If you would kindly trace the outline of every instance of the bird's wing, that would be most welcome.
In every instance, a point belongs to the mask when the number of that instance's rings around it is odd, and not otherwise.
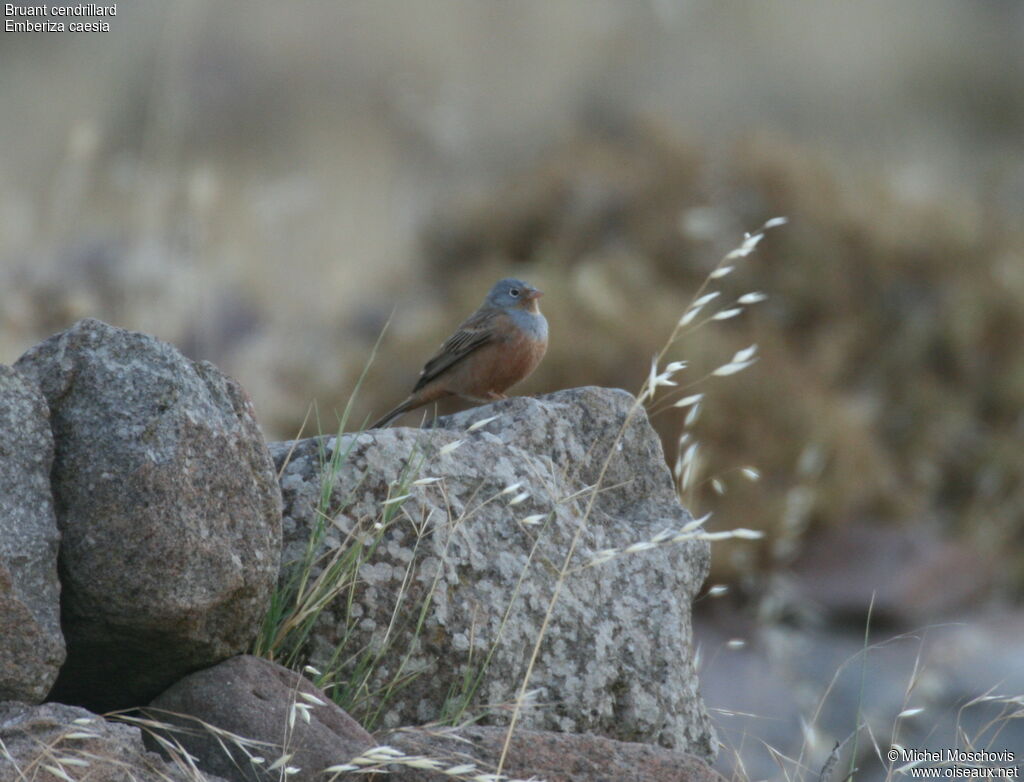
[[[496,310],[480,310],[468,318],[441,346],[436,354],[426,363],[414,388],[413,394],[479,348],[493,340],[494,336],[494,319],[500,313]]]

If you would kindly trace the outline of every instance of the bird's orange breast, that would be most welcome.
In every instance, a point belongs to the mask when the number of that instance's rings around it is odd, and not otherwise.
[[[503,335],[472,353],[459,367],[458,377],[452,377],[453,384],[449,386],[455,393],[484,399],[491,393],[500,393],[526,378],[538,365],[546,352],[547,340],[533,339],[503,317],[504,322],[495,323],[496,332]]]
[[[517,336],[503,345],[504,362],[503,371],[499,370],[494,373],[494,385],[490,390],[501,392],[524,379],[531,374],[541,361],[546,351],[547,342],[530,339],[526,337],[520,332]]]

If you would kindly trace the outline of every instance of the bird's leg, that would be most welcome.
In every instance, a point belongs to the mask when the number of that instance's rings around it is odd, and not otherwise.
[[[489,391],[487,394],[487,399],[491,401],[498,401],[507,399],[509,397],[505,394],[500,392],[493,391]]]

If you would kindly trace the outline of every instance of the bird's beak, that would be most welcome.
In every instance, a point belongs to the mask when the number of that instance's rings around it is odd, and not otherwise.
[[[543,296],[543,292],[537,289],[530,289],[525,295],[525,301],[532,301],[538,299]]]

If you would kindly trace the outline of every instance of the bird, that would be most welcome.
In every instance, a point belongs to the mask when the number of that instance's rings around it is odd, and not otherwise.
[[[383,427],[401,414],[447,396],[457,396],[472,401],[482,403],[506,398],[505,391],[531,374],[543,358],[548,345],[548,323],[539,308],[540,290],[518,279],[506,278],[494,284],[479,309],[467,318],[425,364],[409,396],[369,428],[374,429]]]

